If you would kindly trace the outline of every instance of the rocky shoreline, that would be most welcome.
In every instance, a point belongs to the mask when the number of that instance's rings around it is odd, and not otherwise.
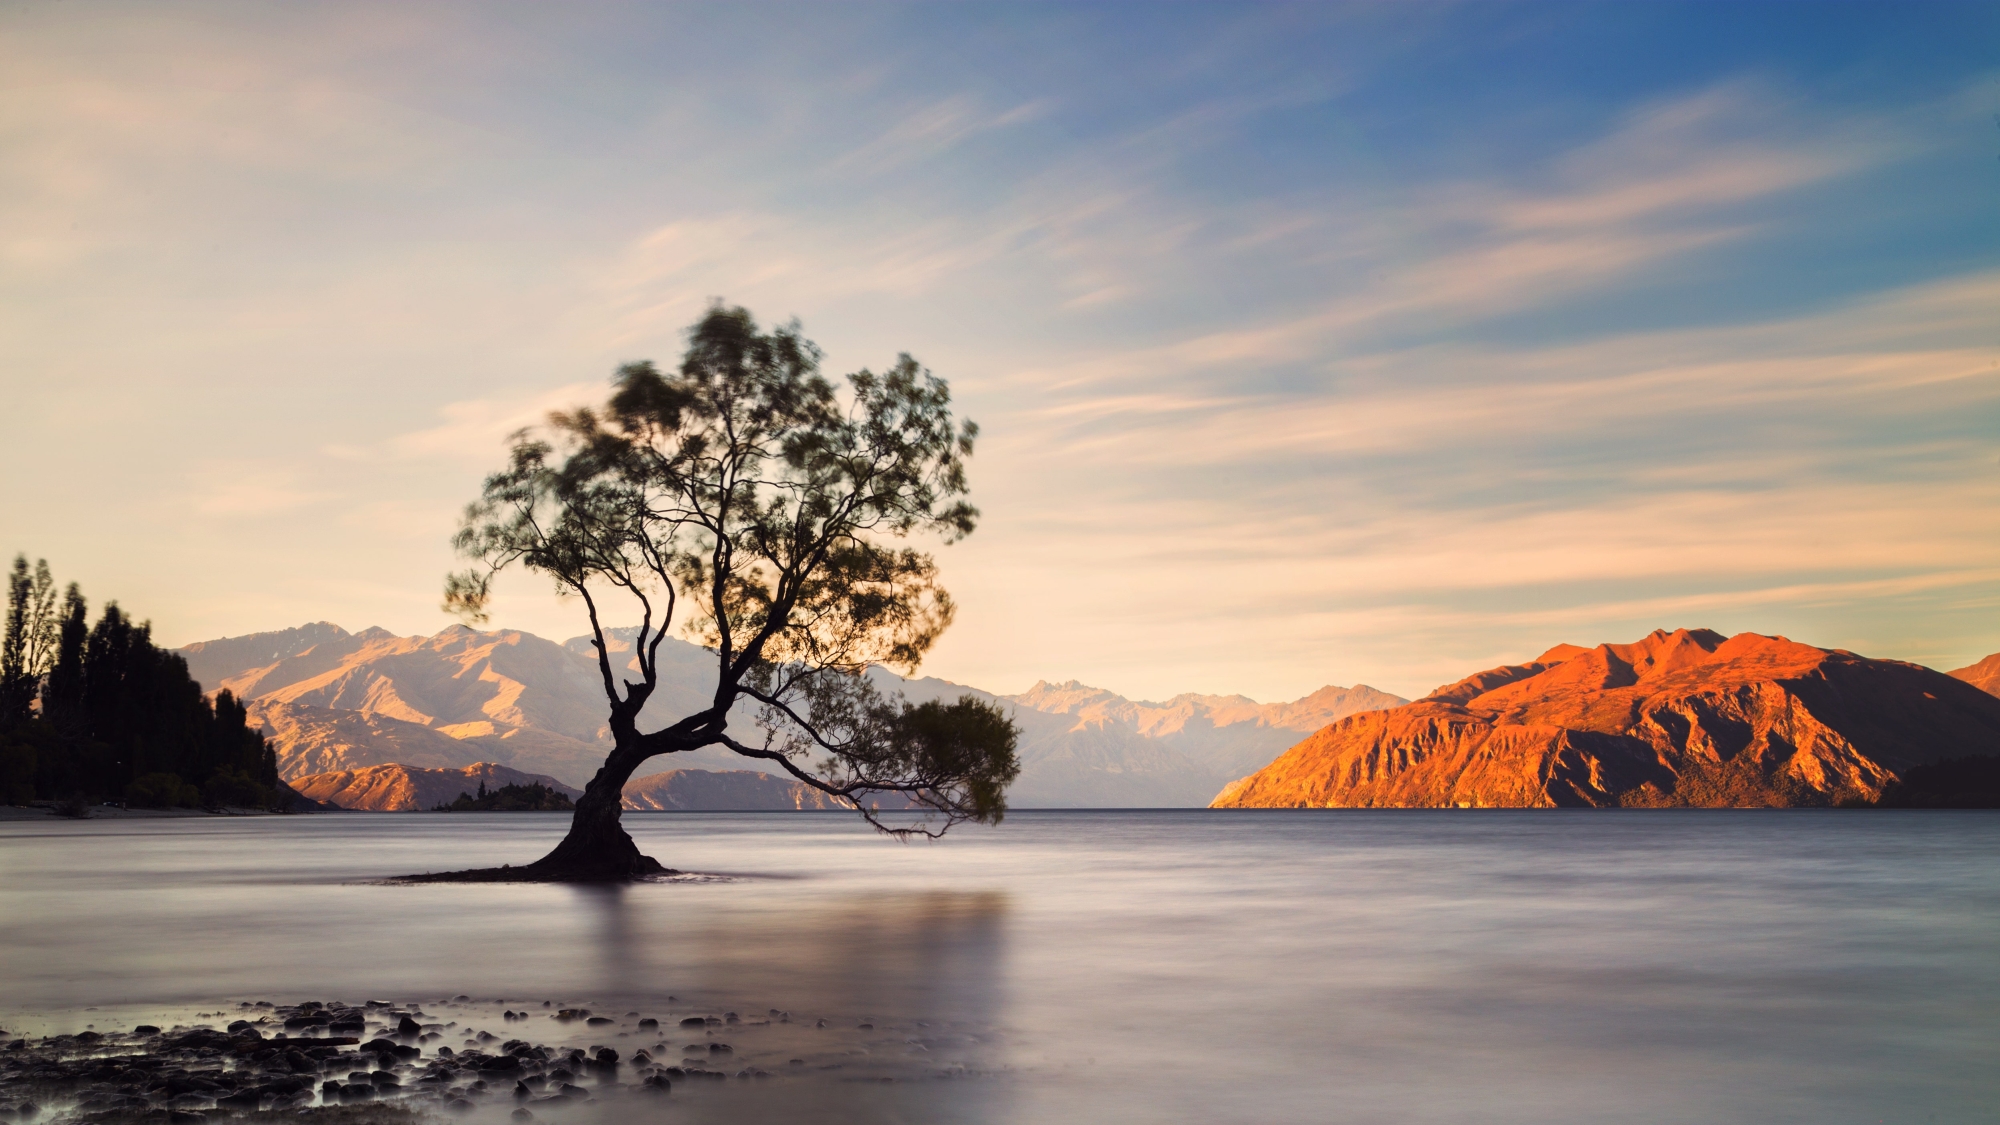
[[[618,1018],[546,1000],[529,1009],[498,1012],[504,1035],[473,1027],[472,1012],[451,1010],[478,1003],[463,997],[426,1006],[373,1001],[356,1007],[337,1002],[241,1002],[223,1028],[199,1024],[20,1038],[0,1030],[0,1121],[101,1124],[310,1119],[354,1124],[416,1121],[436,1114],[493,1116],[504,1109],[510,1121],[534,1122],[573,1106],[615,1099],[660,1099],[688,1085],[820,1076],[877,1081],[966,1076],[975,1072],[961,1063],[939,1067],[928,1060],[931,1048],[977,1044],[970,1037],[913,1037],[866,1021],[831,1031],[827,1019],[797,1021],[782,1010],[747,1019],[734,1012],[655,1018],[632,1012]],[[867,1060],[884,1047],[889,1055],[926,1056],[922,1064],[866,1067]],[[591,1039],[639,1039],[621,1048]],[[535,1023],[555,1033],[529,1038]],[[830,1076],[857,1063],[856,1073]]]

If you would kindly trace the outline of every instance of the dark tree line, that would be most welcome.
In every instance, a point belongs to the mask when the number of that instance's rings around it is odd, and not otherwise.
[[[567,796],[538,782],[524,784],[512,783],[490,792],[483,780],[479,784],[477,796],[463,791],[453,802],[439,804],[433,807],[433,812],[488,811],[573,811],[574,804]]]
[[[223,690],[210,702],[180,656],[152,644],[149,622],[135,622],[114,602],[105,604],[95,624],[89,622],[85,599],[74,582],[59,595],[45,560],[31,569],[25,556],[17,556],[9,575],[4,641],[0,643],[0,800],[18,804],[33,800],[119,802],[148,807],[286,807],[297,796],[278,779],[275,753],[261,733],[249,726],[244,706]]]

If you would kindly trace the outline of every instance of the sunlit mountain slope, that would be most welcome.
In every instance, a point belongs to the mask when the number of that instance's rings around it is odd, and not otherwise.
[[[1217,807],[1751,805],[1804,806],[1872,799],[1909,767],[1958,756],[2000,754],[2000,700],[1933,669],[1747,633],[1729,639],[1707,630],[1657,631],[1632,645],[1558,646],[1532,663],[1480,672],[1406,706],[1347,717],[1314,734],[1253,775],[1226,787],[1212,803]]]

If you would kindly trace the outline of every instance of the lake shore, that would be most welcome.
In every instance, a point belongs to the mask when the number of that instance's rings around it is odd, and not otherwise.
[[[70,817],[62,814],[52,805],[0,805],[0,821],[117,820],[142,820],[289,816],[264,810],[231,808],[216,810],[194,809],[145,809],[106,805],[87,806],[88,815],[84,817]]]

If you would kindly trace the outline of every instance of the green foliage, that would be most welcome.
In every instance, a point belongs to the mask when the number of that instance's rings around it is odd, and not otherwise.
[[[39,560],[31,572],[25,554],[16,556],[9,577],[4,635],[0,635],[0,727],[28,719],[44,678],[53,664],[59,625],[56,611],[54,581],[46,560]]]
[[[210,808],[241,808],[256,809],[271,808],[275,803],[275,794],[247,773],[224,766],[201,786],[201,798],[204,806]]]
[[[1003,714],[972,701],[915,708],[877,698],[864,673],[874,663],[912,672],[954,617],[931,555],[892,541],[925,532],[949,543],[973,532],[978,513],[964,498],[977,426],[953,420],[947,385],[904,354],[886,372],[856,371],[839,386],[819,373],[820,351],[792,325],[762,333],[746,311],[717,305],[691,329],[684,361],[673,374],[641,362],[620,368],[605,406],[552,415],[546,432],[515,434],[508,468],[487,478],[481,500],[469,506],[454,546],[479,565],[447,579],[445,607],[472,621],[484,620],[494,574],[519,563],[581,598],[590,614],[616,747],[607,764],[623,776],[648,757],[718,744],[779,763],[796,778],[845,798],[874,820],[867,801],[878,792],[909,799],[952,822],[1000,819],[1006,786],[1016,774],[1013,727]],[[635,719],[656,685],[659,640],[676,627],[716,653],[714,705],[662,731],[640,732]],[[641,679],[619,682],[603,641],[597,598],[608,590],[635,598],[643,616],[634,653]],[[761,704],[768,736],[761,746],[745,745],[727,734],[728,709],[744,695]],[[816,775],[800,763],[819,753],[831,756]]]
[[[40,763],[61,753],[61,741],[47,724],[28,722],[0,728],[0,803],[24,805],[38,797],[37,779]]]
[[[160,809],[181,807],[190,808],[197,807],[201,799],[201,792],[173,773],[153,772],[138,776],[125,787],[124,797],[127,804],[134,807]]]
[[[456,812],[461,811],[572,811],[574,803],[565,795],[540,783],[510,784],[489,792],[482,780],[477,797],[463,792],[452,803],[436,805],[432,811]]]
[[[5,650],[8,684],[29,686],[29,705],[0,715],[0,796],[19,801],[24,790],[40,800],[80,796],[182,806],[199,805],[212,793],[211,803],[266,808],[281,807],[296,797],[278,778],[274,750],[248,722],[245,708],[225,690],[208,701],[180,656],[152,644],[149,623],[135,622],[114,603],[106,604],[96,625],[89,625],[83,594],[71,583],[58,606],[46,563],[29,572],[24,557],[16,559],[11,577]]]

